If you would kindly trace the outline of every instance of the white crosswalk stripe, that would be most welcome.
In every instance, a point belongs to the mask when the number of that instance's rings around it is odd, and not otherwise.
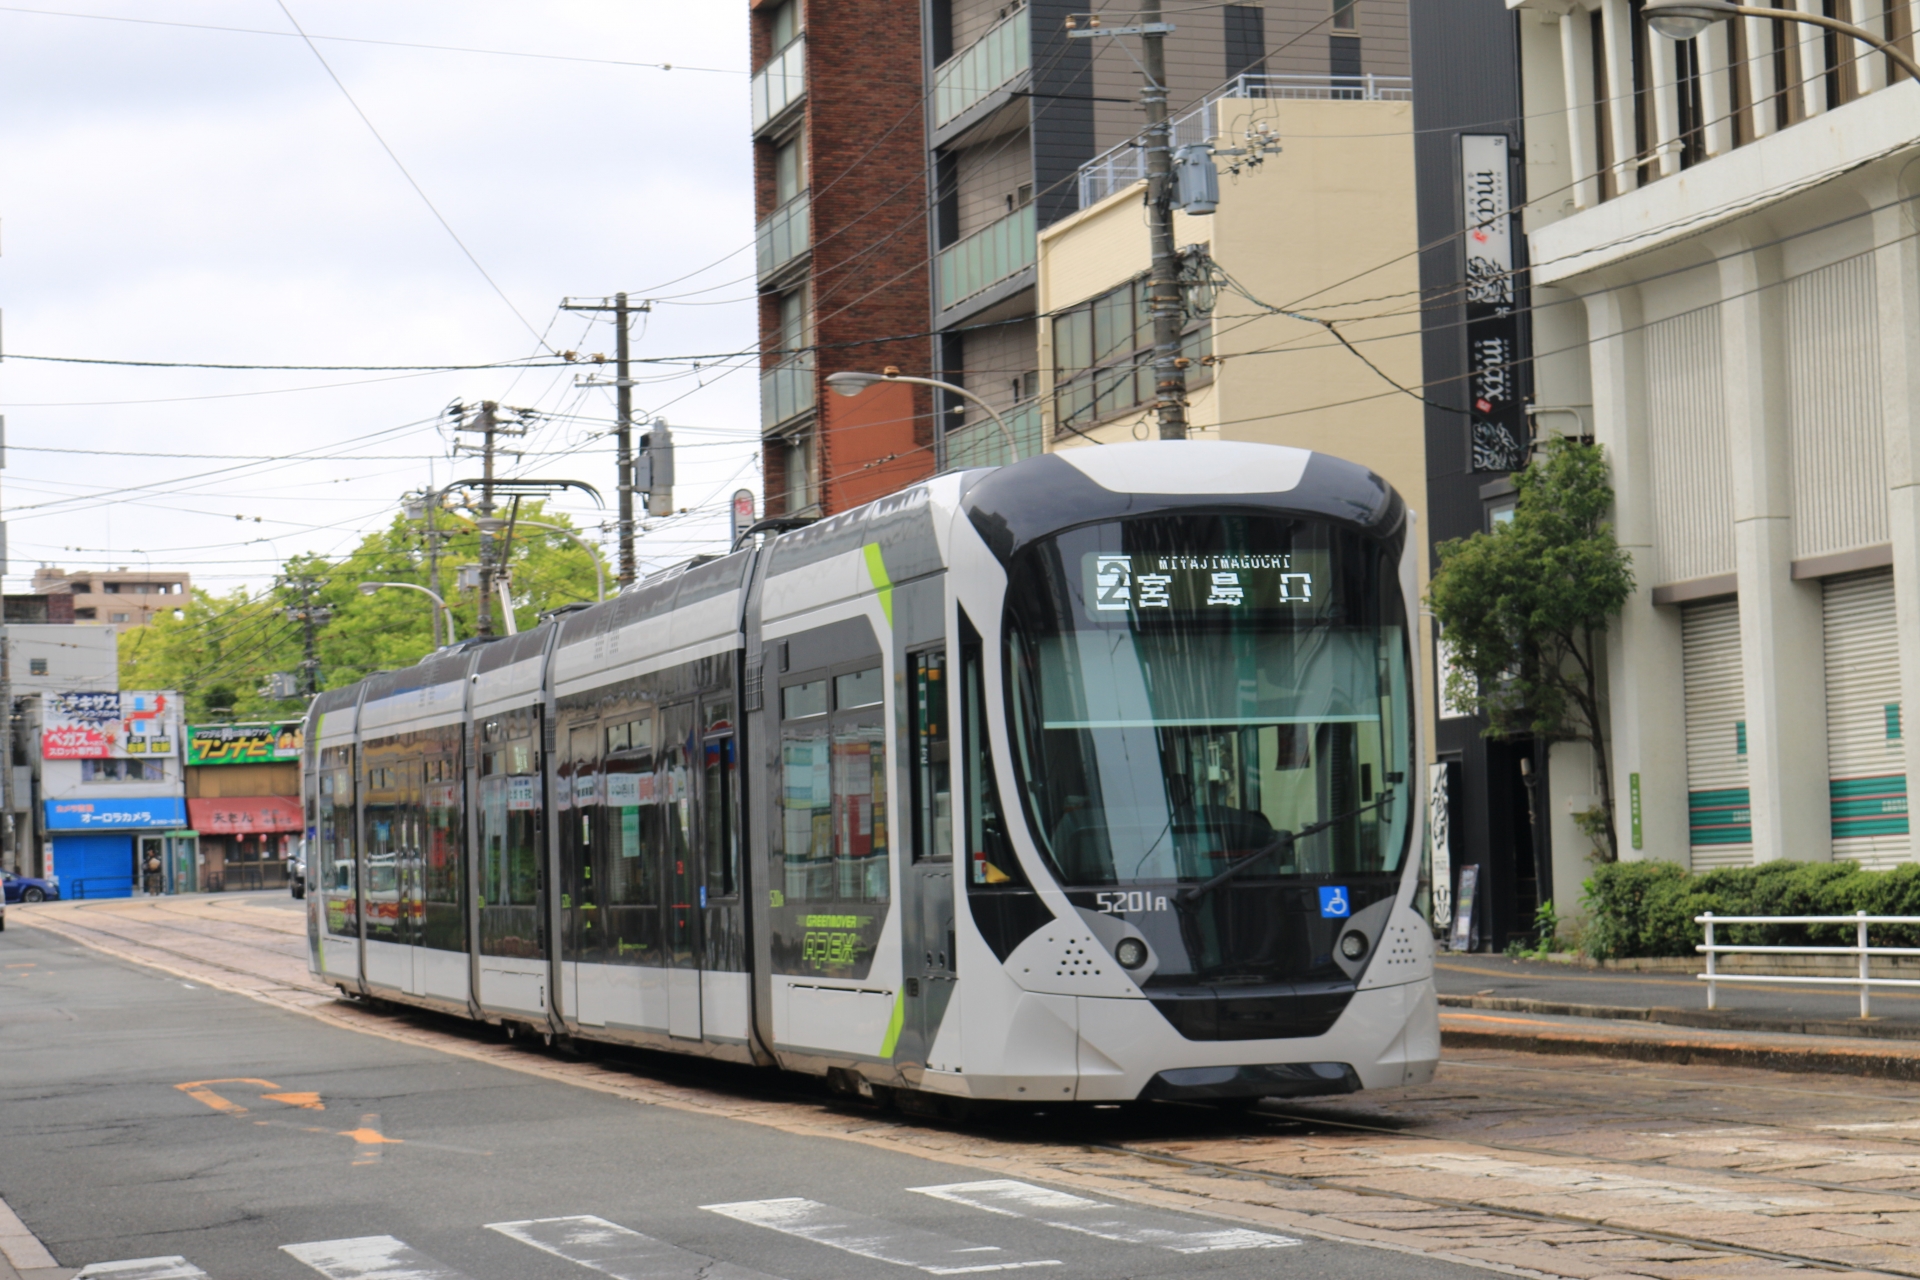
[[[487,1224],[488,1229],[569,1261],[621,1280],[775,1280],[764,1273],[727,1263],[676,1246],[592,1215]]]
[[[392,1236],[370,1236],[280,1246],[282,1250],[331,1280],[469,1280],[464,1274],[433,1259]]]
[[[701,1206],[706,1210],[865,1257],[918,1269],[934,1275],[960,1275],[1063,1265],[1055,1259],[1019,1260],[1007,1257],[1004,1250],[994,1246],[977,1246],[944,1235],[895,1224],[800,1197]]]
[[[916,1192],[999,1214],[1024,1218],[1116,1242],[1153,1245],[1186,1254],[1234,1250],[1279,1248],[1302,1244],[1301,1240],[1242,1228],[1202,1227],[1174,1215],[1128,1206],[1117,1206],[1013,1180],[988,1180],[909,1189]]]
[[[171,1256],[92,1264],[77,1273],[73,1280],[173,1280],[207,1280],[207,1273],[178,1256]]]

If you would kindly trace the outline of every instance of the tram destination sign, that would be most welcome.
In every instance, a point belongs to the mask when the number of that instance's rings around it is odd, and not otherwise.
[[[1326,553],[1318,552],[1086,553],[1082,565],[1084,596],[1089,617],[1100,622],[1130,615],[1145,618],[1159,611],[1168,614],[1227,614],[1256,610],[1310,610],[1324,603],[1328,578]]]

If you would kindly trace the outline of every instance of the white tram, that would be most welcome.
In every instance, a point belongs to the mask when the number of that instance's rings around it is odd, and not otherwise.
[[[306,732],[311,967],[345,992],[532,1030],[828,1074],[842,1087],[1025,1101],[1295,1096],[1428,1081],[1440,1051],[1430,929],[1416,907],[1423,837],[1414,631],[1418,543],[1400,497],[1366,469],[1303,450],[1235,443],[1144,443],[1085,448],[939,478],[731,555],[671,571],[513,637],[462,644],[316,699]]]

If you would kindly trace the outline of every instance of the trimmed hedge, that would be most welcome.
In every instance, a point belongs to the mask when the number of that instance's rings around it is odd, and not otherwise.
[[[1583,904],[1590,914],[1582,940],[1583,951],[1596,958],[1692,956],[1704,930],[1693,918],[1710,911],[1718,915],[1849,915],[1863,910],[1870,914],[1920,917],[1920,862],[1882,872],[1864,871],[1852,862],[1816,863],[1777,861],[1754,867],[1720,869],[1694,876],[1669,863],[1642,861],[1603,865],[1584,884]],[[1716,941],[1748,945],[1852,945],[1856,934],[1855,926],[1729,926],[1716,926]],[[1883,925],[1872,928],[1871,939],[1875,945],[1920,947],[1920,927]]]

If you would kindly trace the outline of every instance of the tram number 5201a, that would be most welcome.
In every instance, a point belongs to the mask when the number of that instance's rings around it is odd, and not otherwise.
[[[1100,892],[1095,895],[1097,908],[1101,913],[1119,915],[1127,912],[1150,911],[1163,911],[1169,908],[1168,897],[1141,891],[1123,892]]]

